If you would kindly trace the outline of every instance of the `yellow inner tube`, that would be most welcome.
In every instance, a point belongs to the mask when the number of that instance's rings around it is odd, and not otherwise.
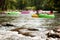
[[[32,14],[33,19],[34,18],[38,18],[38,15],[36,14]]]

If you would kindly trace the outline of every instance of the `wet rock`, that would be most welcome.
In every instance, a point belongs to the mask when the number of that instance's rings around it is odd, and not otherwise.
[[[21,27],[19,28],[11,29],[11,31],[17,31],[23,29],[27,29],[23,27]]]
[[[27,29],[30,31],[40,31],[38,29],[30,28]]]
[[[60,36],[57,34],[49,34],[48,32],[47,37],[50,38],[48,37],[56,38],[60,38]]]
[[[2,26],[15,26],[12,24],[2,24]]]
[[[38,29],[35,29],[35,28],[24,28],[24,27],[16,28],[9,31],[17,31],[19,33],[21,32],[20,30],[23,30],[26,29],[26,31],[40,31]],[[23,32],[23,31],[22,32]]]
[[[21,34],[25,36],[35,37],[36,36],[32,34],[31,31],[37,31],[39,30],[35,29],[30,28],[32,29],[28,28],[20,27],[22,28],[18,28],[10,30],[11,31],[17,31],[19,35],[20,34]],[[19,30],[25,30],[26,28],[26,32],[22,31]]]
[[[16,28],[9,31],[17,31],[19,35],[21,32],[18,30],[24,29],[26,29],[22,27],[20,28]]]
[[[29,32],[25,32],[27,33],[22,33],[22,35],[33,37],[35,37],[35,35],[33,35]]]
[[[45,40],[58,40],[58,38],[48,38]]]
[[[47,33],[47,37],[50,38],[50,37],[55,38],[60,38],[60,33],[54,32],[53,29],[51,33],[51,31]]]
[[[53,31],[56,32],[60,33],[60,28],[54,28]]]

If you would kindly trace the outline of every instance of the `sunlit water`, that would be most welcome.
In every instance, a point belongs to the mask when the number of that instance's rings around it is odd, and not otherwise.
[[[35,33],[35,34],[39,34],[39,35],[37,35],[37,38],[39,38],[39,39],[34,38],[34,40],[46,40],[46,35],[45,35],[46,32],[45,32],[47,29],[52,29],[53,27],[59,26],[60,24],[59,20],[58,20],[59,18],[47,19],[47,18],[31,18],[31,17],[18,17],[18,18],[11,18],[11,17],[7,17],[5,19],[3,17],[0,18],[0,24],[1,24],[0,26],[0,36],[3,33],[3,35],[5,35],[7,37],[5,38],[6,40],[12,40],[13,39],[13,40],[21,39],[21,40],[28,40],[29,39],[29,40],[33,40],[28,37],[28,38],[24,37],[22,38],[22,37],[19,37],[23,35],[17,36],[18,34],[17,33],[13,33],[13,32],[7,32],[7,31],[10,31],[11,29],[20,28],[20,27],[26,27],[26,28],[38,28],[40,31],[37,32],[33,32],[33,34]],[[2,26],[2,24],[8,24],[9,23],[9,24],[12,24],[16,26]],[[10,35],[9,33],[13,34],[11,36],[14,36],[12,38],[10,37],[10,39],[6,39],[7,38],[9,37],[7,35],[5,35],[5,32],[6,34]],[[2,39],[3,36],[0,39]],[[1,30],[3,30],[2,32]],[[3,38],[3,40],[5,39]],[[6,31],[4,32],[4,31]],[[25,30],[24,30],[25,31]],[[17,37],[16,37],[17,36]],[[41,38],[42,37],[42,38]]]
[[[0,17],[0,24],[2,24],[7,23],[12,24],[19,27],[25,25],[29,25],[30,28],[32,24],[33,27],[41,28],[40,27],[50,28],[55,26],[59,26],[60,22],[59,23],[60,20],[57,18],[51,18],[53,19],[49,18],[33,18],[29,16],[28,17],[23,15],[24,16],[16,17]]]

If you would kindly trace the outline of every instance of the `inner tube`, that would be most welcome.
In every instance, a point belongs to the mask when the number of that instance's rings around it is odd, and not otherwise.
[[[39,18],[55,18],[55,15],[54,14],[48,15],[50,14],[38,14]]]

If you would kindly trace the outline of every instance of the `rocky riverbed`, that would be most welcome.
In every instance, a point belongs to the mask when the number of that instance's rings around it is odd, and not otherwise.
[[[2,22],[0,25],[0,40],[60,40],[60,31],[59,24],[56,23],[56,20],[52,19],[40,18],[30,18],[26,17],[28,18],[18,18],[15,20],[13,20],[9,22]],[[55,27],[59,26],[58,27],[58,28]],[[55,24],[56,24],[56,25],[55,26]]]
[[[58,27],[59,28],[54,28],[49,30],[46,28],[41,28],[43,27],[39,28],[35,28],[26,26],[28,25],[20,27],[14,26],[10,24],[7,25],[3,25],[3,27],[1,27],[0,32],[0,40],[60,40],[60,28]],[[8,26],[9,26],[9,27],[8,28]]]

